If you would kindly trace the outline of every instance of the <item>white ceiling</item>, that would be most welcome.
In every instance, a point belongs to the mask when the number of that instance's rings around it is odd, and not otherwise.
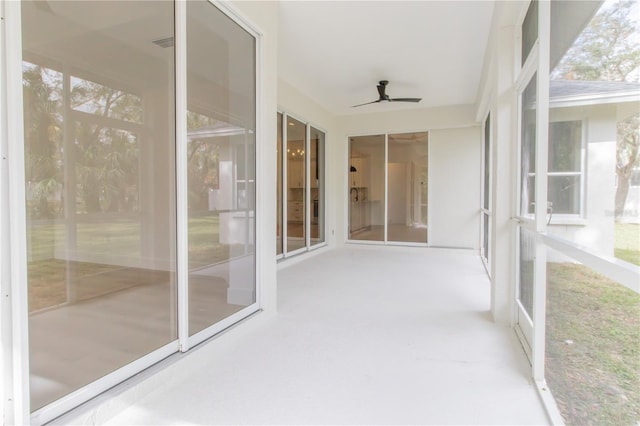
[[[284,1],[279,4],[279,77],[322,105],[331,112],[339,115],[475,103],[494,6],[494,1]],[[390,80],[386,93],[392,98],[423,97],[421,103],[379,103],[356,108],[350,106],[376,100],[378,96],[376,86],[379,80]]]

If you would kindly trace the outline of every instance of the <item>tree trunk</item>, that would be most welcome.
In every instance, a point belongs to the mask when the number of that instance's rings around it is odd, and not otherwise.
[[[624,211],[630,184],[630,176],[623,173],[618,173],[618,183],[615,196],[615,218],[617,222],[620,217],[624,216]]]

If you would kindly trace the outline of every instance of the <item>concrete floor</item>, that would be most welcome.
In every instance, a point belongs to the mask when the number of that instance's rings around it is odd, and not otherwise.
[[[279,313],[275,315],[260,314],[178,359],[149,378],[155,384],[144,393],[139,383],[128,390],[138,395],[126,409],[106,415],[110,407],[123,407],[113,402],[97,416],[87,416],[83,421],[116,425],[153,424],[548,424],[547,417],[530,378],[528,362],[511,329],[492,323],[489,312],[489,284],[479,258],[468,251],[419,248],[347,246],[343,249],[329,251],[279,270]]]

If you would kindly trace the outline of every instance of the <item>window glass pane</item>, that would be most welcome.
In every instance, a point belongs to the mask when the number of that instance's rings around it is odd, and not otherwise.
[[[349,239],[354,240],[384,241],[385,178],[385,135],[376,135],[374,136],[362,136],[350,138],[349,177]]]
[[[491,156],[490,145],[490,116],[488,116],[485,122],[484,129],[484,162],[483,166],[484,172],[484,180],[483,203],[483,207],[488,210],[490,207],[490,201],[489,197],[490,193],[490,160]]]
[[[427,171],[428,133],[423,132],[419,133],[391,134],[388,137],[388,162],[387,167],[388,181],[387,241],[427,243],[427,223],[422,214],[422,208],[427,206],[427,198],[421,198],[428,192],[422,189],[427,187]]]
[[[527,11],[525,18],[522,25],[522,40],[521,44],[522,60],[523,65],[526,61],[530,52],[538,37],[538,0],[532,0]]]
[[[198,332],[255,302],[255,39],[209,2],[187,2],[187,136],[189,287],[189,335]]]
[[[581,121],[571,121],[567,122],[556,122],[550,123],[549,131],[548,172],[580,172],[582,159],[582,125]]]
[[[545,377],[566,424],[591,424],[614,425],[635,424],[640,416],[640,360],[638,353],[640,346],[640,295],[550,248],[547,255],[547,293]]]
[[[283,142],[282,130],[283,118],[282,113],[277,113],[277,144],[276,148],[277,166],[277,200],[276,247],[276,254],[278,255],[283,253],[283,212],[282,205],[283,201],[282,190],[283,169],[282,164]]]
[[[520,302],[530,319],[532,319],[533,305],[534,277],[535,241],[535,237],[533,233],[520,228],[519,237],[519,289],[518,298]]]
[[[287,252],[291,252],[306,247],[306,175],[305,171],[306,155],[305,149],[306,143],[306,124],[289,117],[287,119],[287,207]]]
[[[325,153],[325,134],[311,126],[310,132],[311,136],[310,145],[310,158],[311,198],[311,245],[319,244],[325,241],[325,180],[324,175]]]
[[[175,211],[174,64],[173,47],[161,48],[150,42],[159,35],[173,37],[173,4],[161,1],[135,2],[48,2],[46,9],[31,1],[23,1],[22,6],[23,71],[29,318],[29,354],[31,407],[34,411],[162,347],[176,339]],[[63,71],[73,69],[74,76]]]
[[[640,14],[639,2],[608,1],[604,2],[551,2],[551,51],[550,92],[549,199],[553,204],[553,213],[581,213],[582,219],[581,226],[566,226],[559,217],[551,220],[548,232],[605,256],[614,256],[635,264],[640,263],[640,188],[633,185],[633,170],[640,167],[639,143],[640,119],[637,101],[620,95],[638,90],[638,60],[628,60],[638,54],[637,36],[639,28],[637,19],[632,19]],[[581,180],[572,172],[580,172]]]
[[[535,164],[536,142],[536,76],[535,74],[521,95],[521,136],[520,141],[521,145],[520,154],[521,187],[520,196],[520,215],[533,214],[535,203]]]
[[[556,176],[550,175],[548,178],[548,200],[551,202],[550,209],[551,214],[580,214],[580,186],[581,176]]]
[[[489,215],[485,213],[483,213],[483,255],[486,261],[489,261]]]

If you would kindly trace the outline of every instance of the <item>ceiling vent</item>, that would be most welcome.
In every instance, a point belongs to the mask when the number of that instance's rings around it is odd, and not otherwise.
[[[174,45],[174,37],[167,37],[161,39],[153,40],[152,42],[158,46],[162,47],[163,48],[173,47]]]

